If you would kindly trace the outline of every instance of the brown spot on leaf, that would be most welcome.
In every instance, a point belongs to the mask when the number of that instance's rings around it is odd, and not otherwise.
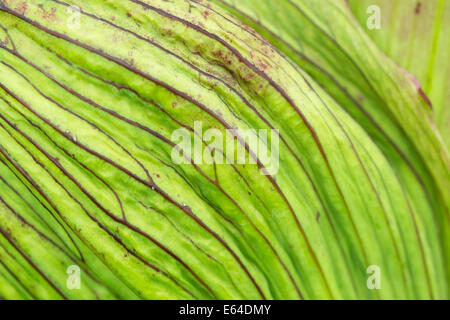
[[[4,46],[8,46],[9,44],[9,39],[7,38],[3,39],[5,40],[0,40],[0,43]]]
[[[421,2],[418,2],[415,8],[415,14],[420,14],[421,10],[421,6],[422,6]]]
[[[418,93],[421,97],[426,103],[429,107],[431,109],[433,108],[430,100],[426,94],[423,90],[420,83],[414,75],[404,69],[402,69],[402,72],[406,74],[412,81]]]
[[[255,76],[253,73],[247,72],[249,73],[244,73],[242,77],[244,81],[248,82],[252,80]]]
[[[420,95],[430,108],[431,110],[432,108],[432,103],[431,101],[426,94],[422,89],[421,86],[418,90],[419,95]]]
[[[51,11],[46,11],[43,6],[44,5],[38,5],[38,6],[42,11],[42,15],[43,19],[50,21],[54,21],[55,19],[56,7],[53,7],[49,10]]]
[[[27,3],[25,2],[21,2],[23,3],[18,4],[16,8],[14,9],[16,10],[22,14],[26,14],[25,13],[27,9]]]
[[[222,57],[223,53],[221,50],[217,50],[219,51],[213,51],[212,53],[214,57],[218,58]]]
[[[259,62],[259,66],[264,70],[266,70],[268,67],[269,66],[260,60]]]
[[[205,11],[202,12],[203,17],[206,19],[208,19],[208,17],[210,14],[210,12],[205,10]]]

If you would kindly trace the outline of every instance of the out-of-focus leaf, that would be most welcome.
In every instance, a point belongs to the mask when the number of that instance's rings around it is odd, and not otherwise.
[[[450,99],[450,39],[450,1],[444,0],[356,0],[349,0],[350,5],[356,17],[367,33],[384,53],[415,76],[433,105],[433,115],[435,123],[448,147],[450,146],[450,109],[447,104]],[[380,29],[370,29],[366,27],[368,17],[367,8],[374,5],[379,6],[381,16]]]
[[[444,247],[443,251],[450,262],[449,206],[450,200],[449,193],[450,187],[449,154],[434,125],[428,99],[423,93],[415,78],[388,58],[370,39],[354,17],[346,0],[329,1],[299,0],[283,0],[279,1],[259,0],[240,1],[236,0],[213,0],[218,4],[250,25],[306,71],[356,119],[361,126],[365,129],[387,157],[399,176],[412,199],[419,207],[425,200],[433,209],[427,213],[421,211],[424,216],[434,216],[440,229]],[[446,273],[450,273],[448,262]]]

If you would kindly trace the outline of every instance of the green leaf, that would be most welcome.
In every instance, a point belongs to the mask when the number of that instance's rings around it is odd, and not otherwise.
[[[0,49],[0,173],[6,183],[0,185],[0,255],[9,256],[8,269],[0,269],[0,280],[9,283],[0,294],[12,297],[29,288],[34,298],[101,299],[119,298],[174,299],[440,299],[448,298],[448,266],[445,255],[448,243],[448,155],[428,120],[431,113],[410,78],[378,50],[355,21],[345,2],[327,1],[325,6],[314,1],[280,2],[283,10],[274,10],[274,1],[246,2],[241,11],[261,17],[260,31],[289,55],[291,60],[247,26],[211,3],[194,1],[101,1],[97,0],[49,1],[0,1],[1,44]],[[187,163],[177,163],[172,156],[178,141],[174,133],[184,130],[189,142],[199,141],[202,154],[211,153],[209,138],[195,130],[199,122],[205,132],[211,128],[225,136],[228,129],[240,129],[232,143],[245,152],[247,163],[195,163],[189,149]],[[69,262],[79,266],[83,275],[81,291],[68,289],[66,269]],[[265,146],[279,162],[278,170],[267,175],[267,165],[250,138]],[[381,271],[381,288],[371,288],[371,270]],[[258,130],[277,130],[280,135],[266,139],[254,133]],[[287,35],[270,37],[270,25],[277,25]],[[215,153],[226,154],[229,144],[217,143]],[[303,47],[289,44],[289,32]],[[71,22],[79,11],[79,28]],[[24,190],[22,202],[14,190]],[[302,50],[314,56],[305,61]],[[231,159],[238,155],[238,150],[232,149]],[[24,274],[18,283],[13,275]],[[331,73],[339,82],[328,80]]]
[[[450,63],[448,57],[450,53],[450,41],[447,35],[450,31],[450,25],[444,22],[450,20],[450,2],[443,0],[419,1],[415,0],[397,1],[378,0],[374,1],[366,1],[350,0],[349,3],[356,17],[364,29],[368,15],[366,11],[369,5],[376,5],[380,8],[381,18],[381,29],[366,30],[367,33],[384,53],[415,76],[424,92],[429,98],[433,106],[433,118],[448,148],[450,144],[450,112],[446,104],[450,97],[450,93],[447,89],[450,85]]]

